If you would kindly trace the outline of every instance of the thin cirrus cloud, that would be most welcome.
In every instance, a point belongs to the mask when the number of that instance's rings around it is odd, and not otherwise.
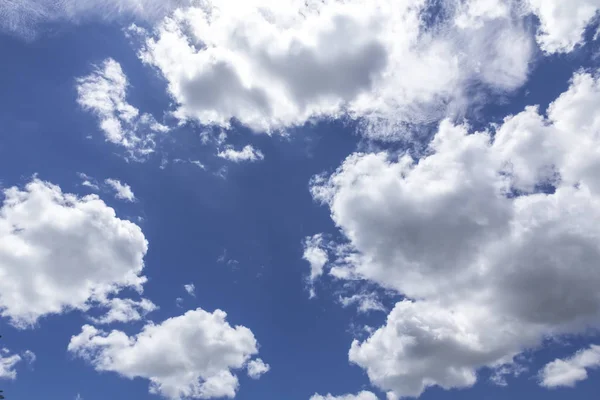
[[[372,384],[389,393],[389,398],[417,397],[432,385],[446,389],[471,387],[476,382],[478,368],[501,369],[512,365],[522,350],[539,347],[545,337],[584,333],[587,327],[596,326],[600,303],[597,287],[600,281],[595,264],[600,256],[600,230],[595,222],[600,216],[600,164],[597,157],[599,121],[594,110],[600,99],[600,81],[594,74],[576,73],[568,90],[559,96],[548,108],[546,117],[534,106],[507,118],[496,129],[493,141],[489,131],[469,133],[467,127],[443,121],[425,156],[416,161],[408,154],[397,156],[381,153],[350,155],[333,175],[316,177],[312,184],[312,195],[330,208],[332,219],[349,242],[340,244],[335,259],[328,264],[327,273],[341,280],[365,279],[404,296],[387,317],[387,322],[365,341],[354,340],[349,353],[350,361],[366,370]],[[544,186],[554,186],[554,192],[539,191]]]
[[[32,40],[44,31],[44,26],[50,23],[79,23],[91,20],[115,21],[120,19],[135,18],[141,21],[152,22],[166,15],[177,7],[188,5],[194,0],[105,0],[101,1],[91,0],[3,0],[0,4],[0,30],[16,35],[25,39]]]
[[[132,379],[137,377],[147,379],[150,383],[149,392],[170,399],[205,399],[227,397],[234,398],[240,384],[234,371],[241,369],[250,361],[249,368],[253,368],[257,378],[269,368],[259,359],[254,362],[249,360],[258,353],[258,344],[252,332],[244,326],[231,326],[226,320],[226,313],[220,310],[210,313],[199,308],[187,312],[180,316],[168,319],[159,324],[148,324],[137,334],[130,336],[121,331],[115,330],[108,333],[89,325],[83,326],[81,333],[72,337],[68,347],[69,352],[91,364],[97,371],[114,372],[126,378]]]

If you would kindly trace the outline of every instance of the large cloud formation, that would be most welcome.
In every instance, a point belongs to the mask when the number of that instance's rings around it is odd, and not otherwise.
[[[220,310],[210,313],[198,308],[177,317],[171,318],[157,325],[151,323],[145,326],[138,335],[130,336],[121,331],[103,332],[90,325],[84,326],[80,334],[72,337],[68,349],[72,353],[86,360],[98,371],[112,371],[130,379],[141,377],[150,380],[150,392],[170,399],[191,398],[210,399],[208,398],[234,397],[239,385],[237,376],[232,372],[244,367],[253,355],[258,354],[258,344],[253,334],[248,328],[241,326],[232,327],[226,320],[226,313]],[[268,367],[260,359],[248,365],[249,371],[256,372],[253,377],[257,379],[262,373],[268,372]],[[259,364],[263,368],[259,371],[255,370]]]
[[[390,313],[386,324],[365,341],[354,341],[349,352],[350,361],[364,368],[373,384],[390,393],[391,398],[420,395],[427,387],[437,385],[447,389],[474,385],[478,369],[485,366],[493,368],[508,364],[525,349],[539,346],[543,337],[579,332],[590,326],[599,327],[600,297],[597,288],[600,283],[600,227],[596,222],[600,216],[600,118],[595,110],[600,100],[600,80],[590,73],[576,73],[569,89],[551,104],[544,117],[535,106],[506,119],[494,132],[468,133],[468,127],[443,121],[426,154],[417,161],[407,154],[394,157],[387,153],[350,155],[332,176],[315,178],[312,188],[313,196],[330,207],[333,220],[347,239],[340,249],[342,254],[328,264],[329,273],[340,279],[366,279],[406,296]]]
[[[584,30],[593,20],[600,6],[600,0],[450,0],[442,2],[423,0],[156,0],[63,1],[9,0],[0,4],[1,27],[9,31],[26,32],[45,22],[132,18],[148,22],[149,30],[136,29],[146,40],[140,55],[144,61],[158,68],[167,81],[169,90],[177,105],[175,115],[183,121],[196,120],[203,124],[227,127],[236,120],[256,131],[275,132],[316,119],[349,116],[363,121],[363,133],[380,138],[395,138],[405,125],[436,120],[448,113],[460,114],[470,105],[481,103],[489,93],[509,92],[521,86],[527,80],[536,42],[545,53],[568,52],[582,44]],[[528,17],[533,14],[539,21],[537,36]]]
[[[59,314],[73,309],[86,310],[94,303],[113,308],[113,302],[109,298],[127,287],[141,292],[146,279],[142,274],[144,266],[143,260],[148,244],[140,228],[132,222],[117,218],[114,210],[108,206],[96,195],[81,197],[63,192],[58,186],[35,178],[23,188],[12,187],[4,191],[4,199],[0,212],[0,315],[10,318],[13,324],[22,327],[34,325],[40,317],[51,314]],[[153,308],[146,302],[146,308]]]
[[[321,117],[334,118],[344,115],[364,119],[367,134],[383,137],[393,134],[400,123],[435,120],[445,111],[461,111],[479,86],[492,91],[510,91],[520,86],[527,78],[534,45],[533,36],[512,3],[483,2],[478,0],[443,2],[437,19],[427,17],[434,11],[431,2],[423,0],[349,0],[345,1],[263,0],[206,0],[194,7],[180,9],[166,19],[148,38],[141,57],[145,62],[158,68],[167,80],[170,93],[179,105],[175,113],[182,120],[196,120],[204,124],[228,127],[233,118],[257,131],[273,132]]]

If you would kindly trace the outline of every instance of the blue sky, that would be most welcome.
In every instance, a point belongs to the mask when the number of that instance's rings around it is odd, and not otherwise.
[[[600,254],[600,118],[596,117],[600,94],[597,0],[451,0],[244,1],[218,0],[0,1],[0,189],[0,317],[3,350],[0,354],[0,384],[8,398],[98,399],[103,398],[287,400],[461,399],[596,398],[599,390]]]

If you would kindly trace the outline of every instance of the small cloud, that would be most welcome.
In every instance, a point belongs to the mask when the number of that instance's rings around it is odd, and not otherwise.
[[[112,299],[101,302],[100,306],[104,308],[108,308],[106,314],[99,318],[90,318],[95,324],[109,324],[118,322],[123,323],[142,320],[147,314],[158,309],[158,306],[149,300],[144,298],[139,301],[128,299],[113,298]]]
[[[194,165],[204,170],[206,169],[206,166],[199,161],[197,160],[190,160],[189,162]]]
[[[173,162],[179,164],[191,164],[195,166],[204,170],[206,170],[207,169],[205,165],[201,162],[198,160],[186,160],[178,158],[176,159],[174,159]]]
[[[169,127],[157,122],[153,116],[147,113],[143,113],[127,101],[127,93],[129,86],[128,79],[118,62],[109,58],[100,65],[95,67],[93,72],[88,76],[76,78],[78,96],[77,102],[84,109],[96,115],[99,123],[99,129],[104,133],[106,141],[123,147],[129,154],[128,158],[137,161],[141,161],[155,150],[155,136],[169,131]]]
[[[355,304],[359,313],[367,313],[373,311],[386,311],[386,309],[383,305],[378,299],[376,293],[361,293],[348,297],[344,297],[340,296],[339,299],[340,304],[345,308]]]
[[[21,354],[11,354],[10,350],[6,348],[2,348],[0,356],[0,379],[15,380],[17,377],[16,366],[23,361],[30,365],[34,362],[36,358],[34,353],[28,350]]]
[[[218,263],[225,264],[233,269],[237,269],[239,265],[239,261],[235,259],[231,258],[229,258],[227,254],[227,250],[225,249],[222,255],[219,256],[217,260]]]
[[[118,180],[114,179],[106,179],[105,182],[108,185],[116,192],[115,197],[118,199],[124,200],[130,202],[134,202],[136,199],[134,194],[131,188],[128,184],[122,183]]]
[[[192,283],[188,284],[185,284],[184,287],[185,291],[191,296],[195,297],[195,285]]]
[[[223,130],[220,131],[217,136],[213,131],[207,130],[200,133],[200,138],[202,145],[206,145],[210,143],[215,143],[219,146],[223,145],[225,142],[227,138],[227,133]]]
[[[330,260],[327,252],[327,248],[322,234],[316,234],[305,238],[303,245],[304,249],[302,258],[308,262],[310,266],[310,275],[308,279],[310,298],[317,297],[314,288],[314,282],[324,273],[324,268]]]
[[[261,161],[264,159],[264,155],[260,150],[254,149],[254,147],[250,145],[246,145],[242,150],[236,150],[231,146],[226,146],[225,150],[221,151],[216,155],[219,157],[236,163],[245,162],[252,162]]]
[[[36,360],[36,354],[29,350],[27,350],[23,353],[23,357],[24,361],[30,365],[34,363]]]
[[[239,261],[234,259],[231,259],[227,261],[227,265],[229,266],[236,267],[239,265]]]
[[[81,172],[77,174],[80,178],[82,181],[81,185],[89,188],[95,191],[99,191],[99,185],[98,185],[96,180],[93,178]]]
[[[490,381],[495,385],[504,387],[508,385],[507,379],[506,378],[510,376],[513,377],[517,377],[526,372],[527,372],[528,368],[520,363],[516,362],[505,364],[499,366],[494,369],[492,374],[490,377]]]
[[[265,363],[264,363],[262,359],[258,358],[258,359],[248,362],[247,367],[247,372],[249,377],[253,379],[259,379],[263,374],[267,373],[270,369],[270,365]]]
[[[573,387],[579,382],[588,379],[588,370],[600,368],[600,346],[596,345],[591,345],[590,347],[579,351],[569,358],[563,359],[557,359],[547,364],[539,373],[540,385],[547,388],[566,387]]]

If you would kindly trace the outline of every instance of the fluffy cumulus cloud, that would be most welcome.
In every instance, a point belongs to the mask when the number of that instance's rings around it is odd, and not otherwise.
[[[28,364],[32,364],[35,361],[36,357],[34,353],[28,350],[22,353],[21,355],[17,354],[12,354],[9,349],[3,348],[0,352],[0,379],[8,379],[13,380],[17,378],[16,366],[21,363],[24,362]]]
[[[270,365],[263,362],[263,360],[259,358],[260,359],[252,360],[247,364],[247,372],[249,377],[253,379],[259,379],[263,374],[267,373],[270,369]]]
[[[600,367],[600,346],[592,345],[591,347],[579,351],[571,357],[566,359],[557,359],[547,364],[540,372],[540,385],[548,388],[563,387],[573,387],[579,382],[587,379],[588,375],[587,370],[592,369],[596,369]]]
[[[196,120],[203,124],[229,127],[232,118],[257,131],[274,132],[318,118],[347,115],[365,121],[365,132],[381,137],[392,135],[400,123],[437,119],[445,110],[460,112],[479,87],[501,92],[513,90],[526,81],[534,42],[532,34],[511,2],[500,7],[493,1],[472,0],[437,3],[438,11],[426,0],[318,0],[206,0],[193,7],[179,9],[163,21],[148,37],[141,56],[144,61],[158,68],[167,80],[170,93],[179,106],[174,114],[182,120]],[[436,11],[441,18],[428,18]]]
[[[81,107],[95,114],[99,120],[101,129],[104,133],[105,137],[108,142],[122,146],[132,159],[140,159],[152,152],[155,146],[155,134],[168,131],[167,127],[157,122],[151,114],[143,113],[127,102],[127,91],[129,83],[119,63],[112,59],[107,59],[89,75],[77,79],[78,102]]]
[[[256,149],[250,145],[246,145],[240,150],[236,150],[233,146],[228,146],[217,154],[218,157],[237,163],[244,162],[252,162],[261,161],[264,159],[264,155],[261,151]]]
[[[600,80],[589,73],[577,73],[569,89],[550,105],[544,117],[535,106],[508,118],[492,132],[469,132],[468,127],[443,121],[424,156],[417,161],[407,154],[396,156],[384,153],[350,155],[333,175],[313,180],[312,195],[329,206],[332,218],[348,241],[340,244],[337,259],[330,261],[329,274],[341,279],[365,279],[405,296],[388,315],[387,322],[364,341],[354,341],[349,352],[350,361],[364,368],[373,384],[389,393],[390,398],[420,395],[427,387],[462,388],[475,384],[479,367],[502,368],[513,363],[515,357],[525,349],[538,347],[544,337],[581,332],[597,323],[600,312],[600,297],[597,288],[600,283],[600,227],[595,222],[600,216],[600,119],[594,110],[600,99]]]
[[[355,395],[349,394],[338,396],[334,396],[330,394],[324,395],[326,396],[316,394],[311,396],[310,400],[377,400],[377,396],[371,392],[367,391],[362,391]]]
[[[133,18],[145,21],[153,21],[166,15],[176,7],[189,5],[193,0],[105,0],[101,1],[93,0],[3,0],[0,4],[0,30],[17,35],[26,39],[33,39],[46,24],[54,22],[67,22],[78,23],[93,19],[98,19],[108,21]]]
[[[538,42],[543,50],[549,53],[562,52],[570,52],[578,45],[582,44],[584,31],[589,24],[597,15],[600,5],[600,0],[526,0],[529,6],[529,9],[537,15],[540,21],[540,27],[537,38]]]
[[[127,184],[115,179],[105,179],[105,183],[114,190],[116,198],[130,202],[134,202],[136,199],[131,187]]]
[[[253,355],[258,353],[258,344],[252,332],[244,326],[231,326],[226,320],[226,313],[220,310],[210,313],[199,308],[187,312],[180,316],[168,319],[160,324],[148,324],[137,335],[129,336],[121,331],[103,332],[92,326],[84,326],[81,333],[72,337],[67,350],[73,354],[84,359],[98,371],[111,371],[130,379],[138,377],[148,379],[150,383],[150,392],[170,399],[191,398],[205,399],[225,397],[234,398],[239,385],[235,370],[242,369]]]
[[[106,303],[110,297],[127,287],[141,292],[146,279],[142,274],[144,266],[143,259],[147,249],[147,242],[140,228],[132,222],[119,219],[112,208],[108,207],[96,194],[81,197],[63,192],[58,186],[35,178],[23,188],[12,187],[4,191],[4,199],[0,212],[0,313],[14,324],[23,327],[35,324],[39,318],[49,314],[58,314],[73,309],[86,310],[94,303]]]

